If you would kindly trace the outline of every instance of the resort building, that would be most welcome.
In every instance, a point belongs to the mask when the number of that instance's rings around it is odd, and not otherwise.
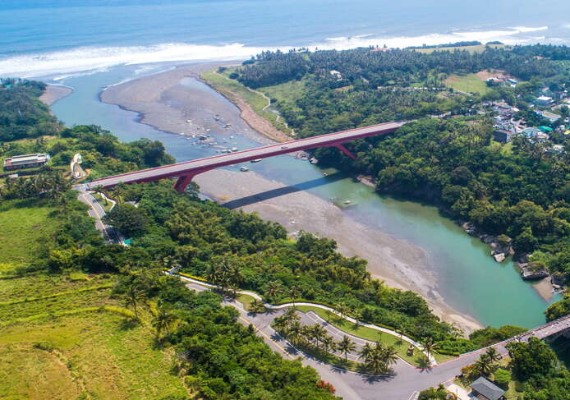
[[[39,154],[35,154],[19,155],[15,156],[5,159],[3,166],[5,171],[9,171],[21,169],[39,167],[44,165],[48,162],[50,158],[49,154],[37,153]]]

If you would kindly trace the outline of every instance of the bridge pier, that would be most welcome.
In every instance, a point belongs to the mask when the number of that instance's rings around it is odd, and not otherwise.
[[[185,175],[180,175],[174,185],[174,189],[178,192],[183,194],[185,190],[188,185],[189,185],[196,174],[189,174]]]
[[[354,160],[357,158],[356,156],[340,143],[336,144],[333,146],[337,148],[348,157]]]

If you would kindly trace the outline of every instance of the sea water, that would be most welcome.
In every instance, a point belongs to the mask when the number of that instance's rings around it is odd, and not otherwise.
[[[410,0],[403,2],[379,0],[144,0],[3,0],[0,4],[0,76],[36,77],[59,73],[65,74],[126,64],[214,60],[244,60],[266,49],[288,49],[304,47],[321,49],[334,48],[341,49],[376,45],[394,47],[416,46],[475,40],[485,42],[498,40],[508,44],[545,42],[552,43],[568,43],[570,34],[570,6],[566,0],[545,0],[539,3],[532,0],[481,0],[473,3],[456,0]]]

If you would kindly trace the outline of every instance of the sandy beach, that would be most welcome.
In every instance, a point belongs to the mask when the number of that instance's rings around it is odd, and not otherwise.
[[[73,92],[72,88],[66,86],[54,85],[48,85],[45,91],[39,99],[47,105],[50,106],[59,100],[67,96]]]
[[[424,250],[406,241],[395,238],[381,231],[372,229],[352,219],[333,203],[306,192],[283,191],[284,195],[275,196],[276,191],[285,187],[282,183],[266,179],[252,172],[244,173],[221,170],[214,170],[196,177],[196,181],[206,195],[231,208],[239,208],[249,212],[257,212],[262,218],[282,223],[291,234],[303,230],[336,240],[340,251],[347,256],[357,256],[367,260],[370,273],[390,286],[415,291],[425,298],[436,315],[468,333],[482,326],[475,320],[462,315],[444,302],[438,291],[435,278]],[[192,135],[229,125],[232,131],[238,131],[265,143],[272,142],[265,136],[260,136],[252,127],[256,127],[256,117],[244,122],[244,113],[219,94],[204,90],[204,85],[196,85],[197,74],[202,70],[213,66],[198,65],[181,67],[107,88],[101,95],[101,100],[140,113],[142,122],[172,133]]]

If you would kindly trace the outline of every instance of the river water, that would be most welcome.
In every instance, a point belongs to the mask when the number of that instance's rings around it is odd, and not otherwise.
[[[322,198],[343,204],[347,199],[352,203],[343,211],[360,222],[424,249],[437,278],[439,293],[450,306],[463,313],[471,315],[485,325],[496,326],[511,324],[530,328],[544,322],[543,312],[548,305],[529,284],[521,280],[512,262],[496,263],[489,255],[490,249],[478,240],[465,234],[462,229],[451,221],[440,216],[436,208],[415,203],[377,195],[372,189],[347,177],[341,179],[324,176],[322,170],[307,162],[301,162],[289,156],[279,156],[248,167],[266,178],[302,188]],[[192,141],[180,135],[162,132],[139,122],[138,114],[99,101],[99,94],[104,87],[132,78],[138,74],[152,72],[152,67],[148,66],[143,70],[131,66],[112,69],[87,75],[70,77],[59,82],[74,88],[74,92],[51,107],[57,117],[68,125],[81,124],[97,124],[112,132],[125,142],[145,138],[162,141],[168,151],[179,161],[183,161],[216,154],[214,148],[197,146]],[[241,149],[258,146],[257,142],[246,136],[237,134],[231,142]],[[204,95],[218,95],[205,85],[195,80],[187,83],[204,91]],[[221,140],[213,129],[211,135]]]

